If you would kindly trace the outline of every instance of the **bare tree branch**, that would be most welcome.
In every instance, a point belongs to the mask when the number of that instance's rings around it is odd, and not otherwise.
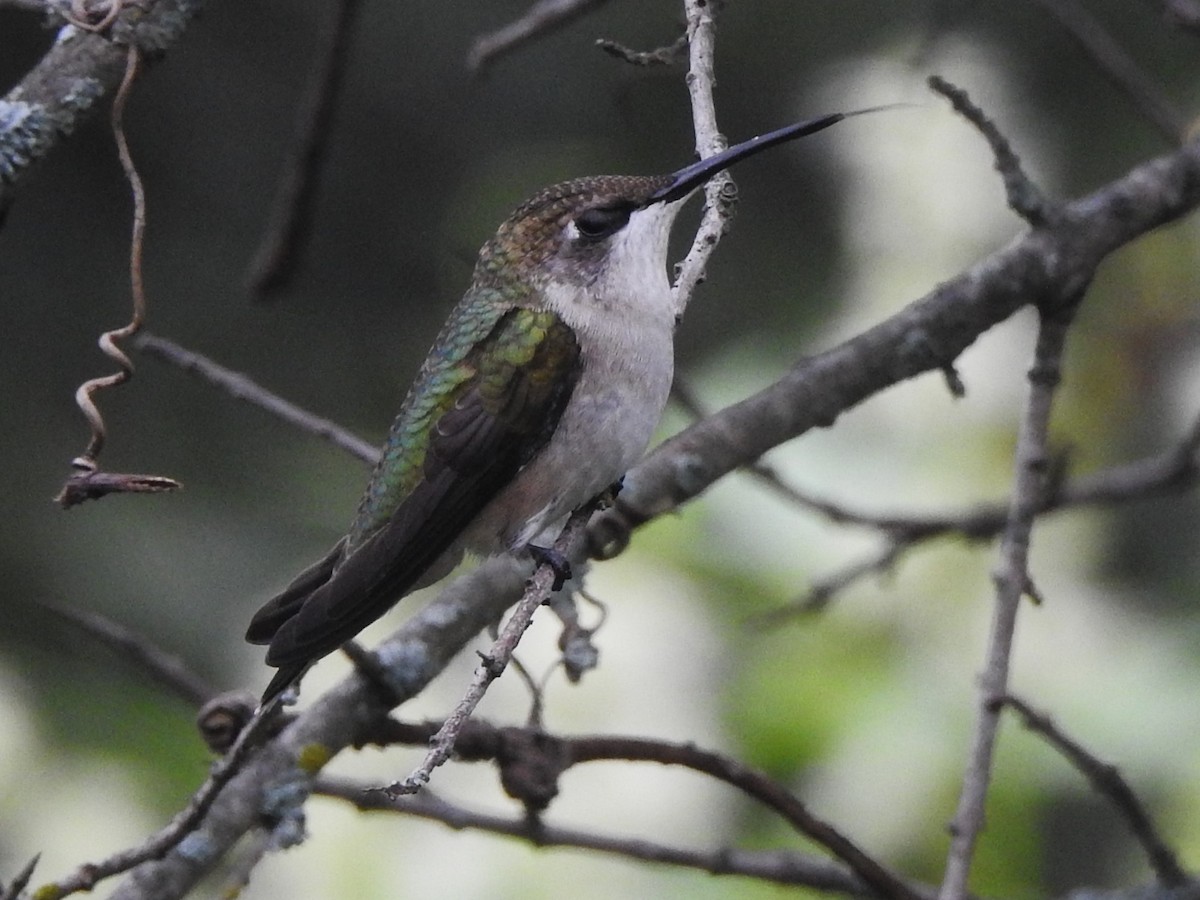
[[[1144,849],[1161,886],[1171,888],[1189,884],[1188,876],[1180,865],[1175,853],[1161,837],[1145,807],[1114,765],[1102,761],[1061,731],[1049,717],[1036,711],[1018,697],[1009,694],[1001,699],[1001,704],[1010,707],[1019,714],[1026,728],[1042,736],[1085,776],[1098,793],[1110,800]]]
[[[686,57],[689,44],[686,33],[680,35],[671,45],[657,48],[649,51],[636,51],[616,41],[602,38],[596,40],[596,46],[605,52],[632,65],[644,67],[679,65]]]
[[[474,721],[462,730],[455,752],[465,762],[491,761],[497,765],[506,794],[523,802],[528,810],[539,814],[558,793],[558,780],[571,767],[589,762],[606,761],[649,762],[685,768],[721,781],[740,791],[784,819],[798,833],[826,848],[879,896],[904,900],[919,900],[922,893],[877,862],[833,826],[814,815],[799,798],[764,773],[724,755],[686,743],[610,735],[563,737],[535,728],[497,727],[485,721]],[[436,723],[411,724],[389,719],[363,741],[384,746],[393,744],[424,745],[441,729]]]
[[[1082,506],[1128,502],[1192,488],[1200,481],[1200,416],[1196,417],[1183,437],[1173,446],[1162,452],[1055,483],[1043,497],[1038,512],[1045,513]],[[973,540],[988,539],[1001,532],[1006,522],[1009,502],[986,503],[963,511],[924,515],[872,513],[821,498],[788,484],[768,466],[758,462],[745,470],[792,502],[823,515],[832,523],[868,527],[903,542],[915,542],[946,535],[957,535]]]
[[[188,350],[170,340],[144,332],[135,338],[132,344],[135,349],[197,376],[233,397],[258,407],[304,432],[320,437],[369,465],[374,465],[379,456],[378,448],[326,418],[315,415],[266,389],[245,375],[225,367],[196,352]]]
[[[1125,50],[1079,0],[1035,0],[1038,4],[1060,23],[1109,81],[1132,100],[1139,114],[1150,123],[1172,144],[1181,140],[1187,126],[1186,120],[1169,102]]]
[[[1061,364],[1074,303],[1042,309],[1033,366],[1029,373],[1030,393],[1018,436],[1015,464],[1015,481],[1008,522],[1003,536],[996,575],[996,597],[984,668],[980,677],[977,721],[958,806],[951,827],[951,844],[939,900],[963,900],[967,895],[967,880],[978,836],[983,827],[985,801],[992,774],[992,761],[999,723],[998,700],[1006,694],[1016,620],[1022,597],[1029,592],[1028,554],[1033,524],[1042,501],[1049,458],[1048,441],[1049,422],[1054,396],[1061,379]]]
[[[466,65],[471,72],[480,73],[499,58],[541,35],[548,33],[561,27],[597,8],[607,0],[537,0],[522,17],[495,31],[477,38],[468,55]]]
[[[126,7],[110,29],[111,38],[69,25],[60,30],[57,40],[38,64],[0,102],[0,217],[11,202],[14,188],[33,163],[45,156],[87,116],[93,113],[99,100],[116,90],[122,79],[129,45],[134,45],[144,53],[158,54],[176,42],[202,5],[202,0],[144,0]]]
[[[538,847],[568,847],[612,854],[624,858],[696,869],[715,875],[737,875],[781,884],[801,886],[858,897],[871,895],[867,886],[838,865],[816,857],[791,851],[752,851],[724,848],[708,852],[674,847],[642,839],[614,837],[532,821],[527,817],[513,819],[469,811],[448,802],[427,791],[419,795],[393,798],[351,780],[322,775],[315,784],[314,793],[343,800],[364,811],[388,811],[442,822],[455,830],[472,829],[524,840]]]
[[[1004,529],[1010,503],[986,503],[964,511],[932,515],[872,514],[811,495],[784,482],[770,467],[758,462],[745,470],[793,503],[823,515],[833,523],[873,528],[881,533],[885,543],[877,552],[818,579],[802,597],[755,618],[756,623],[771,626],[791,617],[816,611],[828,604],[836,594],[863,577],[888,571],[902,554],[924,542],[947,536],[958,536],[973,541],[991,539]],[[1064,481],[1053,479],[1037,510],[1038,515],[1090,505],[1128,503],[1168,493],[1180,493],[1200,484],[1200,417],[1196,418],[1183,439],[1175,446],[1162,453]]]
[[[689,62],[687,81],[695,131],[697,155],[704,159],[725,149],[726,142],[717,125],[714,96],[715,18],[724,0],[685,0]],[[674,283],[676,316],[682,315],[699,283],[703,281],[705,268],[732,217],[736,196],[736,187],[729,172],[725,171],[710,179],[704,186],[705,206],[700,225],[689,250],[677,267]]]
[[[761,628],[775,627],[798,616],[820,612],[832,603],[836,596],[851,585],[868,576],[880,576],[889,572],[905,552],[916,545],[889,538],[874,552],[814,580],[803,595],[780,606],[750,618],[751,625]]]
[[[586,760],[615,759],[650,761],[671,765],[680,765],[709,775],[736,787],[780,814],[797,830],[828,849],[881,897],[897,900],[919,900],[920,894],[868,855],[832,826],[812,814],[799,799],[762,774],[721,755],[705,751],[691,744],[676,744],[640,739],[597,738],[574,738],[568,744],[571,761],[579,763]]]
[[[284,163],[263,237],[249,268],[247,282],[250,290],[261,297],[290,283],[311,230],[320,171],[328,142],[338,94],[349,57],[350,37],[362,0],[337,0],[333,5],[332,20],[327,24],[321,48],[298,112],[292,146]]]
[[[419,767],[404,780],[393,784],[383,790],[390,794],[408,794],[416,792],[427,783],[433,770],[449,759],[459,734],[490,686],[505,670],[521,638],[531,623],[535,611],[548,600],[551,593],[562,588],[564,579],[571,576],[555,567],[565,564],[568,555],[580,542],[587,523],[595,509],[595,501],[590,501],[572,513],[557,539],[551,552],[556,559],[543,561],[538,564],[520,601],[512,611],[491,648],[482,658],[466,694],[431,740],[431,749]]]
[[[950,101],[957,112],[973,124],[989,143],[996,161],[996,169],[1002,177],[1009,206],[1032,227],[1039,227],[1047,224],[1059,214],[1022,170],[1019,158],[998,128],[969,98],[966,92],[937,75],[928,78],[929,86]],[[962,390],[961,382],[957,382],[957,389],[951,387],[956,396],[961,396]]]
[[[94,611],[78,609],[48,602],[40,605],[83,630],[134,663],[149,674],[157,682],[167,687],[173,694],[198,707],[216,694],[216,690],[202,678],[189,669],[179,657],[167,652],[145,637]]]

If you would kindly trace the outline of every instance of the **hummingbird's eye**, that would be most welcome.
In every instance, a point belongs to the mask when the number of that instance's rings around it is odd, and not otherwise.
[[[574,220],[574,224],[581,238],[591,241],[601,240],[614,234],[628,223],[633,208],[627,205],[618,206],[599,206],[585,209]]]

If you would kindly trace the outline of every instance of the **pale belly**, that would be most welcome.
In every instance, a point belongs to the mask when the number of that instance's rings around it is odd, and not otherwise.
[[[666,404],[672,377],[671,345],[668,338],[665,351],[659,345],[654,365],[613,365],[586,368],[550,442],[484,510],[464,533],[461,546],[481,555],[519,549],[533,542],[554,540],[556,533],[540,537],[545,530],[558,527],[573,509],[607,489],[643,456]]]

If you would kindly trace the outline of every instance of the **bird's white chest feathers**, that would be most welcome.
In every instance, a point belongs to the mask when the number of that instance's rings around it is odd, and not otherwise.
[[[581,347],[582,371],[550,442],[481,514],[464,537],[467,548],[485,552],[523,547],[563,519],[570,511],[611,486],[644,454],[666,404],[673,376],[673,300],[664,267],[666,231],[660,236],[624,232],[616,238],[629,242],[628,247],[613,247],[608,263],[588,285],[553,279],[544,287],[545,302],[572,328]],[[553,541],[555,534],[540,539]]]

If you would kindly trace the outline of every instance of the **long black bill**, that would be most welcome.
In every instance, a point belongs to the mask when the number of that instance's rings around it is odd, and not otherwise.
[[[652,194],[646,201],[647,205],[660,202],[670,202],[681,199],[719,173],[737,162],[773,146],[821,131],[847,118],[892,108],[906,104],[893,104],[848,112],[831,114],[793,124],[734,145],[721,152],[692,164],[674,173],[671,183]]]

